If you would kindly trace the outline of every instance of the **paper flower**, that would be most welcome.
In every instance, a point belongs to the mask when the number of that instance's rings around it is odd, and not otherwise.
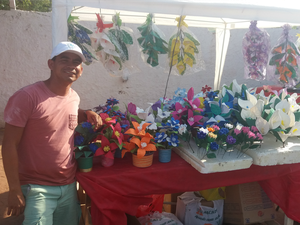
[[[85,64],[89,65],[90,64],[94,61],[98,61],[94,51],[91,46],[91,40],[89,36],[93,33],[92,31],[85,27],[79,24],[76,20],[80,19],[78,18],[80,17],[72,16],[70,15],[68,19],[68,40],[78,45],[82,50],[82,52],[86,59]]]
[[[146,22],[141,26],[137,28],[140,32],[141,36],[137,39],[143,55],[148,55],[146,62],[153,67],[155,67],[159,64],[159,60],[158,55],[161,54],[166,54],[168,51],[167,45],[168,43],[164,40],[162,31],[159,30],[153,22],[153,14],[148,14],[147,17]]]
[[[249,30],[245,35],[243,39],[243,47],[244,69],[244,77],[247,79],[264,80],[266,75],[266,69],[268,61],[268,55],[271,48],[270,43],[270,38],[267,32],[259,29],[256,25],[257,25],[257,21],[251,21],[251,26],[250,24]]]
[[[177,72],[181,75],[185,74],[188,68],[192,68],[194,73],[204,68],[204,62],[199,57],[199,51],[198,47],[200,44],[196,37],[187,29],[187,25],[184,21],[185,17],[186,16],[176,17],[176,21],[178,21],[178,32],[171,37],[168,44],[169,52],[168,57],[169,55],[169,62],[170,66],[176,66]]]
[[[278,81],[281,85],[285,87],[294,86],[299,82],[299,74],[298,70],[299,58],[300,54],[298,49],[292,39],[289,35],[289,30],[292,28],[287,24],[283,26],[283,31],[282,35],[279,40],[279,44],[272,49],[269,64],[270,65],[268,73],[271,75],[269,79],[274,79]]]

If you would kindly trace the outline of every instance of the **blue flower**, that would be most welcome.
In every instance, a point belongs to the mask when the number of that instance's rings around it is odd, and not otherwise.
[[[165,140],[167,136],[168,135],[163,132],[159,133],[158,131],[156,134],[155,141],[156,143],[160,143],[164,141],[165,141]]]
[[[217,93],[213,91],[210,92],[209,93],[208,91],[207,96],[210,100],[211,101],[213,101],[216,96],[217,98]]]
[[[78,146],[82,145],[84,141],[84,137],[82,136],[76,136],[74,141],[74,145],[77,146]]]
[[[213,151],[218,150],[219,146],[216,142],[211,142],[210,145],[210,149]]]
[[[187,97],[186,89],[182,88],[184,89],[178,88],[177,89],[175,92],[175,96],[183,98]]]
[[[89,148],[94,154],[98,148],[98,147],[95,143],[91,143],[90,145],[89,143]]]
[[[106,103],[109,105],[115,105],[119,103],[119,101],[118,100],[114,98],[109,98],[111,99],[107,99]]]
[[[205,139],[207,135],[207,133],[200,131],[198,131],[197,134],[197,138],[200,139]]]
[[[77,30],[76,29],[75,34],[80,43],[89,43],[91,42],[90,38],[87,33],[82,30]]]
[[[229,132],[228,128],[221,128],[218,133],[218,134],[222,136],[223,135],[227,135]]]
[[[92,128],[92,124],[88,122],[84,122],[83,124],[82,122],[82,127],[85,128]]]
[[[177,147],[179,142],[178,137],[178,135],[176,134],[171,134],[171,136],[166,138],[166,140],[167,140],[169,145],[172,146]]]

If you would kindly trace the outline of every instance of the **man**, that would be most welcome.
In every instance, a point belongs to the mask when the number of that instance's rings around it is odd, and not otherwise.
[[[50,78],[25,87],[16,92],[9,100],[4,112],[5,128],[2,149],[3,163],[9,186],[8,205],[8,214],[18,215],[24,212],[25,218],[23,224],[72,225],[78,224],[80,213],[80,207],[77,200],[76,185],[75,180],[76,162],[73,155],[74,143],[73,134],[78,122],[88,119],[98,129],[102,122],[101,118],[95,112],[79,110],[79,95],[70,87],[81,75],[83,70],[82,65],[85,59],[80,48],[71,42],[61,42],[53,49],[51,57],[48,61],[48,66],[51,71]]]

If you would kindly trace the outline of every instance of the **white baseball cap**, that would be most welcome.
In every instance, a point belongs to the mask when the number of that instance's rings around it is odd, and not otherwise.
[[[53,57],[57,56],[64,52],[70,52],[75,54],[79,56],[82,60],[82,62],[85,62],[86,60],[82,52],[82,51],[79,46],[71,42],[60,42],[53,50],[51,54],[51,59],[53,59]]]

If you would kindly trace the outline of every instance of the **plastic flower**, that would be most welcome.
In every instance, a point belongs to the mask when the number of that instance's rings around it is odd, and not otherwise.
[[[262,135],[265,135],[269,132],[270,126],[267,120],[263,119],[262,117],[258,117],[256,120],[255,125],[258,130]]]
[[[169,138],[168,136],[166,139],[167,140],[169,145],[175,147],[177,147],[179,142],[178,137],[178,135],[176,134],[171,134]]]
[[[159,118],[161,122],[163,119],[164,119],[169,117],[171,113],[172,112],[163,111],[159,108],[157,108],[157,118]]]
[[[114,156],[114,152],[116,148],[117,150],[118,146],[117,144],[113,142],[111,144],[110,141],[104,136],[102,136],[101,139],[101,147],[97,149],[96,153],[95,151],[95,156],[104,155],[106,156],[104,157],[112,158],[113,160]]]
[[[180,119],[183,114],[187,109],[187,108],[182,106],[179,102],[176,102],[175,105],[175,111],[171,113],[173,117],[177,120]]]
[[[160,143],[164,141],[165,141],[166,137],[167,139],[167,134],[166,134],[163,132],[159,133],[161,132],[158,132],[156,133],[155,142]]]
[[[192,110],[190,108],[188,111],[188,117],[187,121],[191,127],[192,126],[195,124],[199,123],[199,121],[204,117],[200,115],[194,115]]]
[[[151,114],[147,116],[144,122],[143,120],[140,125],[142,126],[145,122],[146,123],[150,124],[147,128],[147,129],[152,130],[157,130],[157,125],[155,121],[154,115],[152,114]]]
[[[131,128],[126,131],[125,134],[130,134],[134,136],[144,137],[146,135],[146,131],[144,130],[151,124],[149,123],[145,123],[142,125],[141,125],[138,123],[134,121],[132,121],[132,123],[134,127],[135,128]],[[147,134],[149,134],[148,132]]]
[[[139,138],[133,137],[130,141],[130,142],[135,144],[138,147],[137,152],[137,156],[138,158],[142,158],[146,153],[148,151],[156,151],[156,147],[155,145],[151,143],[151,138],[149,137],[142,137],[141,140]]]
[[[111,126],[113,130],[113,133],[112,138],[116,138],[117,139],[119,144],[121,145],[123,140],[123,136],[120,124],[118,123],[114,126],[115,127]]]
[[[178,127],[178,132],[180,135],[184,134],[187,130],[187,124],[180,124],[179,129]]]
[[[235,144],[236,143],[236,139],[229,135],[228,135],[226,139],[226,143],[227,143],[231,145]]]
[[[219,145],[215,142],[211,142],[210,144],[210,148],[213,152],[214,151],[219,149]]]
[[[194,91],[193,87],[191,87],[188,92],[187,97],[187,99],[184,99],[191,107],[193,110],[203,111],[200,107],[199,109],[200,103],[201,103],[199,98],[195,98],[193,101],[194,95]]]

